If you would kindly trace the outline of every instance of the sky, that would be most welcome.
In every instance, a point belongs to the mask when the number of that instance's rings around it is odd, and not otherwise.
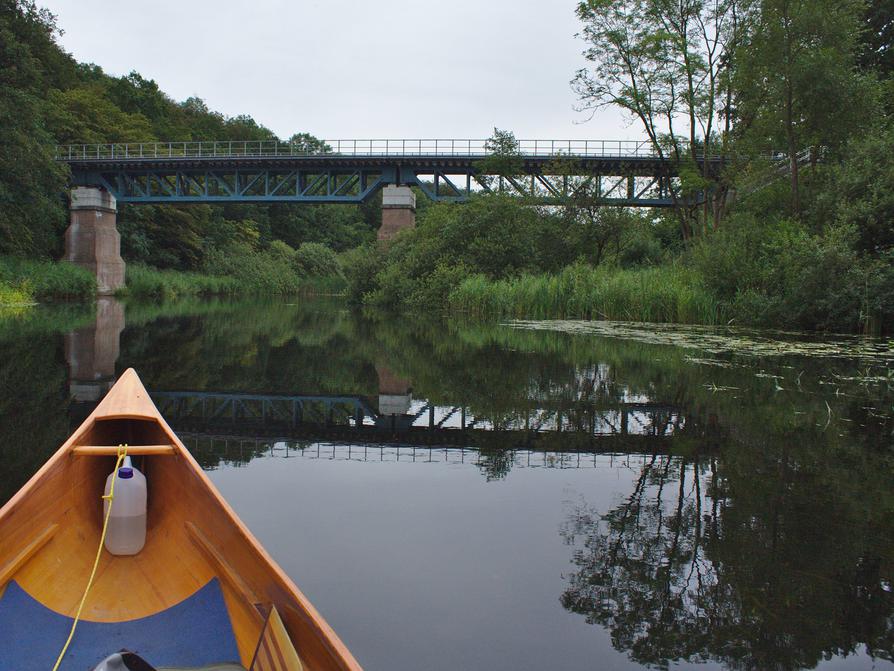
[[[97,63],[109,74],[122,75],[134,70],[158,83],[161,89],[178,101],[197,95],[212,109],[230,116],[248,114],[283,138],[305,131],[324,139],[409,138],[487,138],[495,127],[513,131],[518,139],[637,139],[641,133],[616,111],[602,111],[588,121],[590,114],[575,111],[576,98],[569,83],[577,69],[586,67],[574,0],[377,0],[255,0],[251,2],[192,0],[155,0],[150,3],[121,0],[41,0],[56,16],[64,32],[59,43],[79,61]]]

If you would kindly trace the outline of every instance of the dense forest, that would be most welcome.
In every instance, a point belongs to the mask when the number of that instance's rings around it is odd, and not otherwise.
[[[568,317],[748,324],[849,331],[889,331],[894,325],[894,87],[894,9],[887,0],[586,0],[577,6],[584,67],[569,76],[582,112],[595,114],[607,107],[623,110],[657,153],[674,166],[672,209],[640,210],[603,207],[584,186],[562,202],[547,206],[501,195],[479,195],[466,205],[421,203],[416,226],[385,247],[374,242],[379,206],[213,206],[121,208],[122,255],[146,281],[157,277],[149,267],[194,272],[193,278],[231,278],[252,268],[251,284],[282,293],[298,288],[291,276],[345,276],[351,302],[386,309],[460,312],[486,316]],[[178,103],[137,73],[113,78],[94,65],[78,63],[57,45],[55,18],[28,0],[0,0],[0,121],[3,146],[0,161],[0,253],[10,256],[58,259],[65,225],[65,171],[51,160],[53,143],[154,140],[273,139],[273,133],[247,116],[224,118],[195,97]],[[495,129],[493,144],[512,165],[514,134]],[[722,172],[709,173],[704,157],[729,157]],[[232,291],[229,279],[205,283],[206,291]],[[287,140],[303,144],[317,140],[299,132]]]

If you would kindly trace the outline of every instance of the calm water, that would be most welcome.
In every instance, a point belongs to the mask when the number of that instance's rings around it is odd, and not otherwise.
[[[135,367],[171,423],[254,533],[317,606],[368,670],[725,668],[738,669],[891,669],[894,652],[894,357],[887,343],[853,338],[811,339],[793,334],[570,323],[466,325],[353,315],[336,304],[314,301],[300,304],[190,303],[160,307],[103,303],[94,311],[59,307],[0,319],[0,503],[13,494],[90,410],[124,368]]]

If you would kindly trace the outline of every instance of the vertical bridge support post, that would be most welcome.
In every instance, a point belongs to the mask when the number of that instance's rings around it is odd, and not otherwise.
[[[71,190],[70,224],[65,234],[65,260],[90,270],[96,277],[98,295],[110,295],[125,285],[125,264],[120,254],[120,236],[116,227],[117,204],[115,197],[106,191],[91,187],[76,187]]]
[[[415,227],[416,198],[410,187],[390,185],[383,188],[382,217],[382,223],[377,235],[378,241],[389,241],[402,230]]]

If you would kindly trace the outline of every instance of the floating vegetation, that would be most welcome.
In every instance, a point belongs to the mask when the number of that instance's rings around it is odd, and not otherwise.
[[[725,360],[713,358],[703,358],[692,356],[685,356],[684,360],[690,363],[704,365],[714,366],[724,368],[733,368],[737,366],[732,362]]]
[[[894,341],[863,336],[838,335],[811,339],[809,334],[796,332],[761,330],[730,327],[714,327],[632,322],[558,320],[540,321],[514,320],[505,324],[516,329],[541,330],[627,339],[649,344],[668,345],[701,350],[712,355],[730,354],[763,357],[796,356],[849,358],[871,363],[894,362]],[[689,359],[696,363],[707,363],[716,359]]]
[[[714,383],[708,383],[703,386],[713,392],[728,391],[738,391],[739,387],[718,385]]]

